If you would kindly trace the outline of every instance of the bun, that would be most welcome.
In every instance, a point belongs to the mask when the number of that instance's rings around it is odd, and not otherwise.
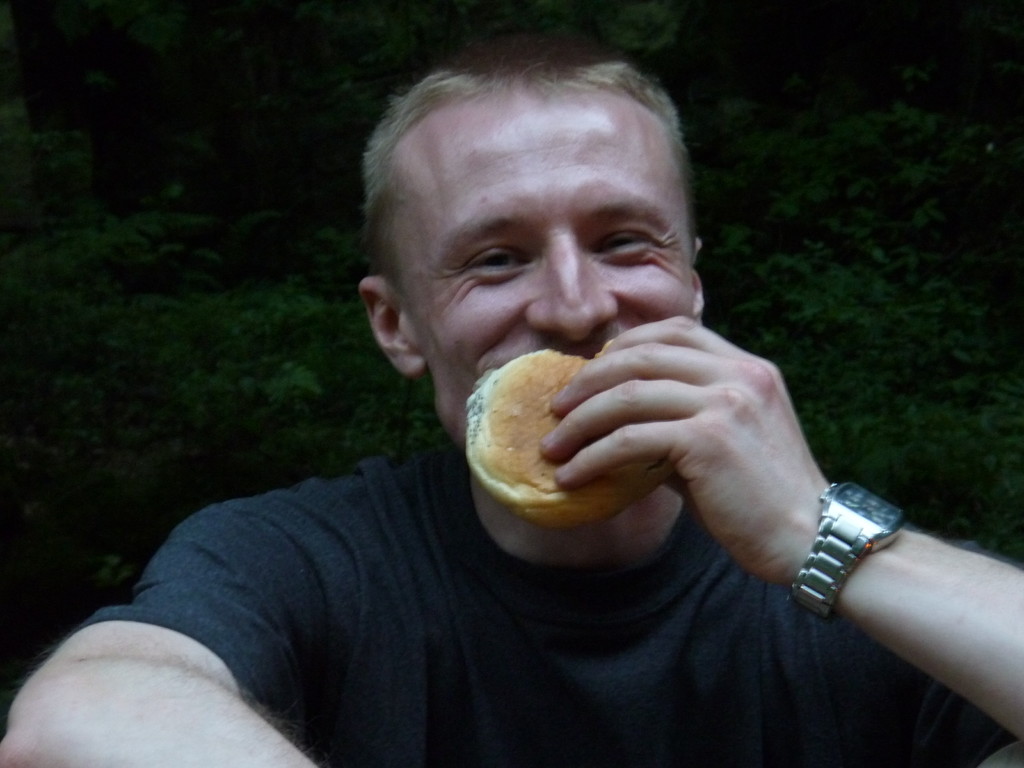
[[[491,495],[517,515],[543,527],[566,528],[610,518],[634,501],[650,493],[668,477],[672,469],[665,462],[628,465],[575,490],[563,490],[555,482],[554,473],[558,465],[541,455],[538,443],[559,421],[550,410],[550,401],[586,362],[585,358],[567,355],[551,350],[543,350],[518,357],[481,378],[467,403],[467,459],[474,476]]]

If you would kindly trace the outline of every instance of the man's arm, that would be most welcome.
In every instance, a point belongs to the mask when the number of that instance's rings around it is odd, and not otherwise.
[[[678,318],[625,331],[602,356],[589,363],[553,402],[553,409],[565,418],[543,443],[551,458],[566,461],[555,476],[567,487],[582,484],[627,462],[670,460],[688,508],[742,567],[769,582],[790,586],[804,563],[817,533],[821,508],[818,497],[827,484],[806,443],[781,376],[775,366],[736,347],[692,320]],[[974,703],[1019,738],[1024,739],[1024,571],[989,557],[955,548],[925,535],[906,531],[889,547],[869,556],[852,574],[839,598],[839,611],[889,648]]]
[[[11,707],[6,738],[0,744],[0,768],[24,768],[29,766],[68,767],[172,766],[179,768],[189,766],[307,768],[314,766],[296,747],[246,703],[229,670],[217,656],[196,641],[171,630],[138,623],[106,622],[85,628],[67,639],[26,683]]]
[[[836,610],[887,647],[977,705],[1019,738],[1024,739],[1024,571],[990,557],[949,545],[922,533],[904,531],[891,546],[867,557],[853,572],[839,596]]]
[[[981,763],[977,768],[1019,768],[1024,765],[1024,742],[1016,742],[1007,746],[990,756]]]

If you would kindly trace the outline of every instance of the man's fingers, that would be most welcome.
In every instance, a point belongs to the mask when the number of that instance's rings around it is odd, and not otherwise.
[[[692,415],[700,406],[701,388],[675,381],[660,379],[651,381],[630,379],[583,401],[567,413],[557,427],[542,440],[541,449],[553,461],[565,461],[585,446],[609,434],[627,427],[656,421],[675,421]]]
[[[682,422],[663,422],[655,422],[626,424],[595,442],[585,446],[575,453],[569,461],[558,468],[555,473],[556,481],[564,488],[571,489],[608,474],[614,470],[627,464],[646,462],[653,464],[665,460],[673,451],[677,451],[680,443],[680,431],[684,428]]]

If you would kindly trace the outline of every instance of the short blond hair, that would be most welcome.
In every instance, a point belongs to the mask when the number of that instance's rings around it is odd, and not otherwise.
[[[467,101],[522,88],[546,95],[568,92],[608,92],[627,96],[651,111],[662,124],[677,162],[691,229],[695,227],[690,161],[677,108],[659,83],[623,57],[584,39],[541,36],[514,36],[472,45],[422,78],[408,90],[393,97],[367,143],[362,166],[364,189],[364,245],[372,272],[394,277],[396,268],[389,228],[396,209],[394,162],[395,149],[408,131],[431,112],[452,102]]]

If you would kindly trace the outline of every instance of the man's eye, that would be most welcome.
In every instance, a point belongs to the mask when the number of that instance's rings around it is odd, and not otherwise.
[[[471,261],[470,266],[474,268],[489,270],[496,270],[505,269],[517,266],[522,263],[522,259],[512,252],[495,250],[486,252],[480,255]]]
[[[648,247],[652,244],[649,239],[635,233],[618,233],[605,239],[602,243],[602,250],[606,252],[615,252],[628,251]]]

